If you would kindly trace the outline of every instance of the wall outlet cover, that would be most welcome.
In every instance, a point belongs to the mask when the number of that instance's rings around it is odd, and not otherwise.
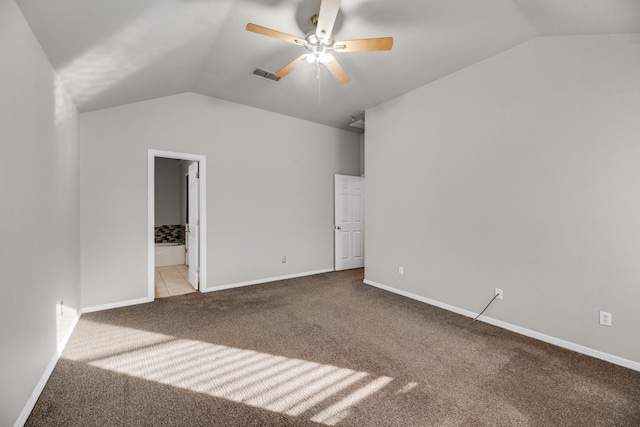
[[[600,311],[599,314],[599,321],[600,325],[608,326],[612,326],[612,314],[608,312]]]

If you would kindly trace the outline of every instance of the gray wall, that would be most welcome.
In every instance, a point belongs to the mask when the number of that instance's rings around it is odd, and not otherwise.
[[[538,38],[367,111],[366,156],[367,199],[366,279],[477,313],[492,298],[495,286],[503,289],[505,297],[487,313],[495,319],[640,363],[640,341],[638,337],[640,289],[640,109],[640,35]],[[613,328],[598,325],[599,309],[613,313]],[[404,276],[398,275],[398,266],[404,266]]]
[[[155,205],[155,225],[172,225],[181,224],[181,185],[184,178],[180,175],[180,160],[160,158],[156,158],[155,163],[155,174],[154,178],[155,188],[155,195],[154,199]]]
[[[365,134],[361,134],[360,137],[360,175],[363,176],[365,175]]]
[[[191,93],[178,95],[80,115],[81,162],[82,304],[87,307],[147,297],[147,149],[155,149],[207,155],[208,286],[231,284],[329,268],[333,267],[333,174],[359,175],[359,135],[297,119]],[[115,162],[121,166],[117,173],[108,166]],[[288,262],[281,264],[281,256],[286,254]]]
[[[0,237],[0,262],[2,274],[2,295],[0,305],[0,426],[10,426],[15,423],[76,315],[80,301],[79,266],[79,205],[77,125],[76,109],[57,79],[49,62],[14,1],[4,1],[0,2],[0,143],[3,149],[0,158]],[[59,300],[64,300],[63,315],[59,311]]]

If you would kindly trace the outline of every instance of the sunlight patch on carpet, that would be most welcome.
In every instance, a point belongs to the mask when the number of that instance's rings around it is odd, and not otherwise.
[[[393,378],[325,364],[193,340],[177,338],[167,335],[105,324],[93,324],[100,333],[98,341],[65,355],[67,359],[83,362],[95,367],[204,394],[287,415],[309,417],[312,421],[333,426],[347,417],[356,405],[378,393],[393,382]],[[399,391],[406,392],[415,387],[415,382],[397,387]]]

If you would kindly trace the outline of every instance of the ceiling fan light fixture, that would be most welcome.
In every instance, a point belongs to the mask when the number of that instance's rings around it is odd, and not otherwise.
[[[327,64],[333,61],[334,59],[333,55],[329,53],[326,53],[319,58],[319,59],[323,64]]]
[[[327,47],[323,46],[313,46],[308,48],[310,52],[305,58],[306,62],[310,63],[310,64],[314,63],[319,64],[328,64],[334,60],[334,56],[330,53],[328,51]]]
[[[347,40],[336,43],[332,33],[337,16],[340,8],[341,0],[320,0],[320,12],[312,17],[311,22],[316,29],[308,32],[303,39],[275,30],[250,23],[246,25],[246,30],[252,32],[288,42],[304,47],[309,52],[301,55],[279,70],[273,75],[279,78],[286,76],[295,68],[305,62],[312,64],[315,63],[317,68],[317,77],[319,78],[321,65],[325,65],[331,74],[340,85],[345,84],[352,80],[332,54],[334,52],[362,52],[391,50],[393,43],[393,37]]]

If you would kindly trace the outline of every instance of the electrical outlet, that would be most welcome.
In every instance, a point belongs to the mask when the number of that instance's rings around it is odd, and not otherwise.
[[[612,314],[607,312],[601,311],[599,313],[599,321],[600,325],[608,326],[612,326]]]
[[[59,305],[59,315],[62,316],[63,316],[64,310],[64,304],[63,300],[60,300]]]
[[[282,263],[286,263],[286,256],[282,256]]]
[[[401,266],[399,266],[398,269],[398,273],[399,275],[403,275],[404,273],[404,268]]]
[[[497,295],[497,299],[502,300],[503,300],[503,290],[499,288],[495,288],[495,295]]]

